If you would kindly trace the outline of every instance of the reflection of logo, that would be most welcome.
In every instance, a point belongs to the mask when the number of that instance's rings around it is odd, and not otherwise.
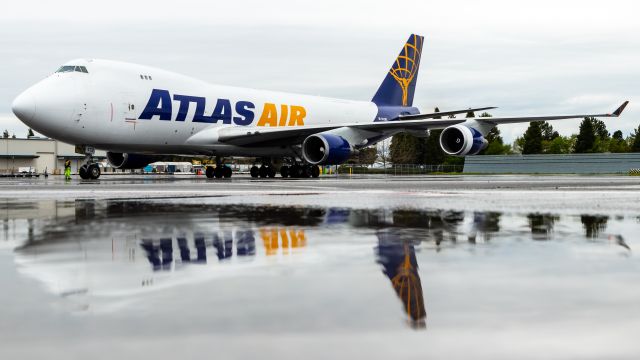
[[[291,249],[300,248],[306,246],[306,239],[304,230],[297,230],[293,228],[290,229],[274,227],[272,228],[263,228],[259,229],[260,236],[263,241],[267,255],[275,255],[280,247],[284,254],[288,254],[290,248]]]
[[[406,241],[403,245],[404,257],[402,264],[398,266],[396,275],[390,279],[395,291],[402,300],[408,316],[413,320],[416,327],[420,327],[424,326],[424,321],[426,314],[423,295],[420,278],[417,271],[417,266],[411,260],[411,256],[415,257],[415,250]]]
[[[412,38],[407,42],[389,72],[400,86],[402,90],[402,105],[407,107],[408,88],[418,71],[422,46],[423,38],[414,34]]]

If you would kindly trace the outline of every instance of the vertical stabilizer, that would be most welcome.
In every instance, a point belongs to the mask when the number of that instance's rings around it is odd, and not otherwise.
[[[407,107],[412,106],[415,89],[420,62],[424,38],[418,35],[412,34],[407,41],[394,62],[372,100],[377,106],[403,106]]]

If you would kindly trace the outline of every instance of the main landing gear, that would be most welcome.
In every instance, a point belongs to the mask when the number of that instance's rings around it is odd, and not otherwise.
[[[214,177],[218,179],[223,178],[231,178],[232,174],[232,170],[229,166],[225,165],[223,166],[207,166],[205,172],[206,177],[209,178],[214,178]]]
[[[99,167],[98,163],[94,162],[94,161],[91,155],[87,155],[85,163],[81,165],[78,171],[80,177],[85,180],[92,179],[94,180],[99,178],[101,174],[101,171]]]
[[[309,177],[317,178],[320,174],[320,167],[313,165],[303,165],[295,164],[290,166],[286,165],[282,165],[280,169],[280,173],[283,178],[291,177],[292,178],[311,178]],[[274,178],[276,175],[276,168],[272,165],[262,165],[261,167],[253,166],[250,170],[251,177],[256,178]]]

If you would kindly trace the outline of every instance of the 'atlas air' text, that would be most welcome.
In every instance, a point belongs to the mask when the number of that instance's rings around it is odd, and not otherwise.
[[[174,121],[186,121],[191,104],[195,104],[195,111],[192,118],[192,122],[233,124],[243,126],[251,125],[255,118],[255,103],[248,101],[238,101],[234,104],[228,99],[218,98],[211,114],[206,115],[207,106],[205,97],[174,94],[173,98],[168,90],[153,89],[149,99],[139,119],[144,120],[151,120],[155,115],[161,120],[172,121],[174,112],[174,101],[177,105],[177,113]],[[261,126],[303,126],[307,111],[301,106],[284,104],[264,103],[261,114],[256,125]]]

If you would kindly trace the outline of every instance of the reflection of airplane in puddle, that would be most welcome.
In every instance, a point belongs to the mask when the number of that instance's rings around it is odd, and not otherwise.
[[[108,297],[114,302],[114,296],[126,296],[191,283],[200,283],[223,277],[233,277],[266,269],[286,256],[286,264],[307,263],[318,254],[314,251],[325,241],[335,241],[335,233],[356,237],[377,236],[376,257],[401,302],[412,326],[424,327],[427,318],[416,256],[416,246],[423,243],[426,248],[444,249],[459,242],[474,243],[488,241],[500,231],[500,213],[426,210],[313,208],[231,205],[194,203],[189,205],[149,201],[115,201],[81,201],[61,203],[65,211],[56,210],[50,219],[31,222],[21,246],[16,248],[15,257],[20,272],[42,281],[53,293],[70,298],[85,296]],[[340,232],[315,231],[329,226],[333,229],[345,228]],[[69,211],[68,206],[75,206],[75,211]]]
[[[88,303],[91,296],[116,302],[114,297],[123,297],[184,284],[204,282],[215,278],[237,276],[270,266],[284,255],[296,262],[305,262],[305,256],[298,256],[307,245],[311,236],[318,242],[324,238],[313,230],[331,225],[374,229],[378,240],[377,253],[379,262],[383,267],[414,326],[423,326],[426,315],[414,246],[423,240],[453,241],[462,234],[457,230],[465,216],[458,212],[423,212],[396,210],[364,210],[275,207],[194,204],[189,206],[179,204],[115,200],[111,201],[76,201],[74,212],[65,211],[48,222],[35,222],[37,228],[30,232],[22,246],[16,248],[16,260],[22,273],[41,280],[54,294]]]

